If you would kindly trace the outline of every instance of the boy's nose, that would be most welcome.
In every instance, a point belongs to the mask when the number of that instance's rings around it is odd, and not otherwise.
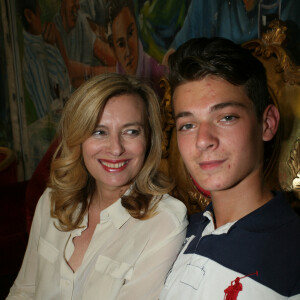
[[[211,124],[205,124],[205,123],[200,125],[197,134],[196,147],[202,151],[205,151],[209,149],[213,149],[217,146],[218,142],[218,141],[215,130]]]

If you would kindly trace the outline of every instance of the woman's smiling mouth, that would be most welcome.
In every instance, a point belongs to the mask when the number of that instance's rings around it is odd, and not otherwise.
[[[128,164],[130,160],[114,161],[102,160],[98,160],[106,171],[111,172],[118,171],[122,171]]]

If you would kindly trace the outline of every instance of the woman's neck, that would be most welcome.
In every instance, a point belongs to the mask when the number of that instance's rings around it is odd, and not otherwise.
[[[96,186],[95,192],[93,194],[91,198],[90,206],[91,206],[95,209],[96,209],[100,212],[108,207],[117,201],[127,190],[129,186],[119,187],[115,187],[107,188]]]

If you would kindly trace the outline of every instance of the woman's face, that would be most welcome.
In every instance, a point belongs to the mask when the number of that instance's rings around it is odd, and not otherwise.
[[[115,190],[129,185],[139,172],[143,165],[147,146],[145,134],[145,106],[143,100],[137,95],[130,95],[114,96],[108,101],[93,133],[82,145],[82,152],[85,165],[90,174],[95,178],[97,189],[102,189]]]
[[[114,52],[117,59],[127,74],[134,75],[136,74],[138,61],[138,34],[137,29],[136,22],[130,11],[129,7],[124,7],[118,15],[112,22],[112,35]]]

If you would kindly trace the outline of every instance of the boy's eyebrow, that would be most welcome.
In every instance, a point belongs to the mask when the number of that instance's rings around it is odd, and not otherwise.
[[[176,114],[174,118],[176,123],[177,119],[184,117],[192,116],[193,114],[190,112],[186,112],[188,111],[184,112],[186,111],[179,113],[177,115]]]
[[[234,107],[237,106],[235,107],[247,108],[247,107],[244,103],[232,101],[228,102],[223,102],[215,105],[210,108],[210,112],[211,112],[221,109],[232,106]]]
[[[243,103],[231,101],[229,102],[225,102],[219,103],[211,107],[210,107],[209,111],[211,112],[215,111],[228,107],[232,106],[235,107],[247,108],[247,106]],[[174,117],[176,123],[177,119],[184,117],[193,116],[193,113],[192,113],[188,111],[184,111],[179,113]]]

